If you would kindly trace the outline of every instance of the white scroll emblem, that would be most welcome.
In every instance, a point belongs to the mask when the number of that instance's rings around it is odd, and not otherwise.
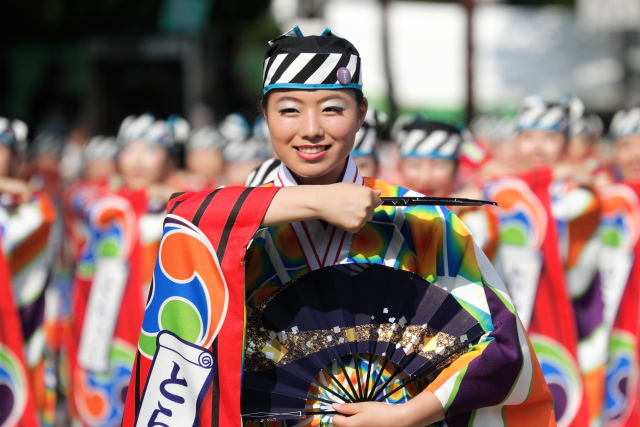
[[[164,330],[157,335],[157,348],[144,392],[137,420],[136,427],[157,427],[190,426],[196,425],[199,405],[206,392],[215,372],[215,362],[212,353],[206,349],[187,342],[168,331]]]

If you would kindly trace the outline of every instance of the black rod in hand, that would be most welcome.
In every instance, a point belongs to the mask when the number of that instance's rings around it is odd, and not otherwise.
[[[383,207],[384,206],[418,206],[422,205],[439,206],[480,206],[485,205],[498,206],[497,202],[473,199],[461,198],[435,197],[381,197]]]

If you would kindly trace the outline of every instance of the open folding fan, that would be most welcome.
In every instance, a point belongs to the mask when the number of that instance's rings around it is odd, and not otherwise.
[[[419,393],[426,384],[425,377],[441,368],[466,351],[484,332],[474,317],[463,308],[451,294],[410,272],[375,264],[342,264],[318,269],[286,284],[272,294],[250,314],[247,324],[242,399],[242,415],[244,423],[309,418],[313,425],[328,423],[335,412],[331,403],[372,401],[403,403]]]

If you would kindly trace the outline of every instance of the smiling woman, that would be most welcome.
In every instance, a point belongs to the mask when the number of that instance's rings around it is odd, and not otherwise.
[[[322,35],[304,37],[297,27],[271,41],[265,58],[262,108],[275,152],[282,161],[274,181],[258,188],[230,187],[209,192],[175,195],[168,207],[161,252],[168,255],[156,263],[154,288],[147,306],[140,344],[155,351],[139,351],[123,425],[166,425],[237,426],[258,420],[266,426],[316,425],[422,427],[445,420],[447,426],[554,425],[551,397],[507,292],[487,258],[474,243],[467,229],[455,215],[441,206],[380,206],[381,197],[417,196],[421,194],[361,175],[350,153],[369,106],[362,93],[360,54],[351,43],[327,28]],[[199,313],[193,319],[207,319],[204,329],[217,332],[206,336],[192,332],[204,330],[201,322],[171,321],[170,302],[180,300]],[[165,262],[194,266],[187,281],[171,276]],[[205,266],[215,266],[224,280],[207,280],[199,271]],[[214,317],[207,294],[224,301],[225,310]],[[176,234],[198,242],[202,250],[176,245]],[[430,287],[439,295],[422,304],[416,295]],[[412,287],[402,286],[399,276],[408,272],[417,275]],[[416,368],[428,357],[435,358],[434,369]],[[316,286],[301,286],[302,276]],[[469,333],[467,321],[474,323],[476,333]],[[451,331],[444,340],[443,330]]]

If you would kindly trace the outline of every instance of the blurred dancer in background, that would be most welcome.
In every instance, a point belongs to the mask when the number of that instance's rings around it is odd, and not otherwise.
[[[117,169],[116,160],[118,152],[118,145],[115,137],[107,137],[98,135],[89,140],[83,150],[83,176],[84,180],[94,183],[104,182],[113,177]]]
[[[0,341],[0,370],[3,379],[0,388],[0,412],[6,425],[22,424],[30,426],[39,426],[38,416],[44,425],[50,425],[53,421],[55,406],[55,384],[52,380],[53,363],[47,350],[43,319],[45,311],[45,294],[55,259],[51,239],[52,226],[56,218],[56,212],[52,200],[43,192],[32,188],[28,182],[15,176],[20,165],[19,147],[25,147],[27,128],[23,123],[0,117],[0,225],[2,249],[0,256],[0,279],[2,290]]]
[[[579,98],[573,96],[570,101],[570,137],[565,158],[566,162],[576,164],[590,172],[593,176],[593,186],[597,188],[612,184],[615,180],[615,177],[611,170],[604,164],[604,160],[599,146],[603,138],[604,124],[598,115],[586,111],[584,104]]]
[[[640,267],[638,263],[640,252],[638,241],[640,226],[640,107],[618,111],[611,122],[610,134],[614,144],[614,162],[622,176],[622,182],[600,189],[603,211],[601,222],[602,249],[599,261],[604,289],[604,322],[607,334],[609,354],[606,377],[604,416],[606,426],[637,426],[640,418],[640,406],[638,390],[640,315]]]
[[[472,183],[468,182],[461,186],[457,176],[460,164],[460,150],[464,142],[461,132],[453,126],[437,121],[426,120],[419,117],[404,117],[397,121],[392,134],[397,144],[401,158],[400,171],[404,185],[413,190],[431,197],[463,197],[480,198],[482,192]],[[467,207],[453,207],[452,209],[470,229],[476,243],[491,259],[494,255],[497,244],[497,217],[484,207],[477,208]]]
[[[170,186],[185,191],[201,191],[213,188],[217,188],[224,180],[223,172],[224,166],[224,161],[222,151],[224,145],[224,141],[222,137],[215,127],[211,125],[207,125],[196,130],[190,135],[185,145],[185,170],[173,170],[167,181]]]
[[[399,149],[401,160],[399,166],[404,186],[427,196],[442,197],[449,195],[454,191],[459,158],[459,148],[462,142],[461,134],[456,128],[442,122],[425,120],[418,117],[402,118],[396,123],[393,134]]]
[[[525,99],[517,117],[517,134],[514,147],[520,169],[518,175],[494,180],[486,188],[485,196],[501,205],[495,210],[500,220],[500,246],[496,263],[514,297],[518,311],[527,329],[554,397],[556,417],[560,426],[587,426],[590,419],[596,422],[600,418],[604,360],[607,356],[597,344],[602,332],[602,316],[601,291],[597,273],[597,230],[600,207],[594,193],[585,186],[590,185],[590,173],[561,162],[567,148],[569,132],[569,108],[567,103],[550,103],[535,94]]]
[[[243,115],[239,113],[233,113],[225,118],[219,125],[218,129],[225,141],[225,146],[223,151],[225,164],[224,171],[225,180],[224,184],[228,186],[243,185],[252,171],[271,156],[269,133],[266,123],[262,117],[258,117],[252,129]]]
[[[387,119],[385,114],[376,110],[373,106],[369,105],[365,120],[361,128],[357,133],[355,142],[351,155],[358,168],[362,175],[366,177],[379,178],[380,166],[378,155],[382,129],[385,127]]]
[[[72,203],[77,215],[85,220],[86,236],[77,260],[69,350],[71,369],[71,386],[70,407],[75,420],[83,425],[100,426],[112,426],[120,423],[143,313],[162,230],[162,220],[168,199],[175,190],[162,183],[168,172],[169,159],[176,139],[185,138],[188,133],[188,125],[181,118],[173,117],[166,121],[158,120],[149,113],[138,117],[130,116],[123,121],[118,136],[119,149],[117,164],[121,182],[119,186],[85,185],[72,196]]]

